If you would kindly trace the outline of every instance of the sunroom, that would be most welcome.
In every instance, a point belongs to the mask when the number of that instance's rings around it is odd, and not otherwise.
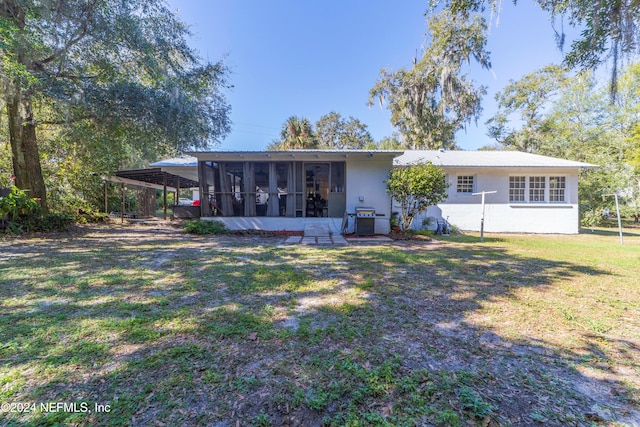
[[[384,181],[391,166],[393,158],[402,153],[393,151],[334,150],[293,150],[288,151],[232,152],[195,152],[189,154],[196,157],[200,185],[199,194],[202,218],[209,217],[221,220],[232,229],[302,230],[307,223],[324,222],[335,232],[340,232],[345,215],[355,212],[356,207],[371,206],[376,212],[376,219],[380,221],[376,232],[389,232],[390,200],[385,192]]]

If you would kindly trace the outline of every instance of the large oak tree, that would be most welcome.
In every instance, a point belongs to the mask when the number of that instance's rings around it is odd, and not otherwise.
[[[7,115],[13,167],[17,187],[31,191],[33,197],[40,197],[45,208],[47,195],[40,162],[38,131],[42,126],[66,126],[80,124],[103,136],[115,132],[114,139],[133,134],[135,144],[167,144],[180,149],[207,147],[227,134],[230,127],[228,116],[229,108],[222,91],[225,87],[226,69],[222,63],[202,64],[196,54],[187,44],[188,28],[159,0],[4,0],[0,5],[0,84],[2,88],[2,99]]]
[[[580,30],[580,35],[570,42],[570,48],[565,50],[565,66],[586,70],[592,70],[608,62],[611,69],[609,91],[612,102],[618,94],[618,78],[623,67],[623,59],[632,57],[640,52],[640,1],[634,0],[533,0],[537,5],[550,16],[553,22],[564,22]],[[470,13],[484,11],[489,8],[494,16],[498,14],[502,6],[502,0],[431,0],[429,4],[431,12],[443,6],[454,15],[466,16]],[[566,35],[562,29],[558,30],[554,29],[559,47],[564,49],[566,44]]]
[[[486,23],[484,18],[479,15],[452,14],[449,10],[445,10],[429,18],[429,30],[430,40],[420,60],[416,58],[412,68],[395,71],[382,70],[375,86],[370,90],[369,105],[373,105],[376,100],[386,104],[391,113],[391,122],[403,136],[405,145],[414,149],[455,148],[455,133],[466,126],[471,120],[478,118],[481,111],[481,98],[486,92],[484,87],[475,88],[473,82],[464,73],[463,66],[473,59],[483,68],[490,68],[489,54],[486,50]]]

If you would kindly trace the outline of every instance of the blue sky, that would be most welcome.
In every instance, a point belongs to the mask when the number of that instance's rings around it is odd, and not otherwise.
[[[313,1],[273,0],[269,1],[229,0],[169,0],[169,4],[191,28],[193,35],[189,43],[199,51],[203,59],[215,62],[223,57],[231,70],[230,81],[235,87],[226,93],[231,106],[232,132],[218,148],[230,150],[261,150],[278,137],[282,124],[292,115],[307,117],[314,123],[324,114],[335,110],[345,117],[352,116],[366,124],[375,140],[379,140],[393,133],[388,111],[379,106],[367,107],[368,94],[383,67],[392,70],[407,67],[425,44],[427,27],[424,15],[428,2],[423,0]],[[483,102],[484,112],[476,127],[474,123],[457,135],[457,142],[463,149],[472,150],[494,142],[486,134],[485,121],[495,113],[494,95],[512,79],[516,79],[549,63],[559,63],[562,56],[556,46],[550,20],[534,5],[522,1],[515,7],[511,2],[506,2],[497,22],[493,22],[488,44],[493,68],[492,73],[473,65],[467,70],[476,83],[488,86],[488,93]]]

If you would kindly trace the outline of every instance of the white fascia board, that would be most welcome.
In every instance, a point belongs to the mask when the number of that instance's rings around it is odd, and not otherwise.
[[[163,190],[165,186],[156,184],[140,181],[114,176],[104,177],[105,180],[116,183],[122,183],[128,185],[136,186],[140,187],[158,189]],[[171,186],[166,186],[167,191],[175,192],[177,189]]]

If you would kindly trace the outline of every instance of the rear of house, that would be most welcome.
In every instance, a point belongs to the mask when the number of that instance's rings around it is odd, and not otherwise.
[[[201,217],[217,218],[232,229],[303,230],[306,225],[318,223],[327,225],[333,233],[354,232],[348,221],[355,222],[356,211],[369,213],[375,234],[389,233],[392,211],[398,211],[386,192],[385,180],[390,169],[429,161],[445,170],[449,184],[447,201],[433,207],[414,222],[414,227],[422,228],[423,220],[443,218],[463,230],[479,231],[482,212],[481,197],[473,193],[496,191],[486,195],[484,230],[490,232],[512,232],[573,234],[579,232],[578,177],[580,169],[596,167],[588,164],[526,153],[506,151],[453,151],[317,150],[293,150],[289,151],[228,151],[194,152],[190,158],[171,159],[153,164],[166,172],[198,179]]]
[[[426,219],[427,228],[434,228],[433,221],[427,218],[443,218],[463,230],[479,231],[482,213],[481,196],[473,193],[496,191],[485,196],[484,230],[490,232],[513,232],[574,234],[579,232],[578,186],[579,169],[597,167],[594,165],[526,153],[507,151],[406,151],[394,161],[394,165],[400,167],[429,161],[444,169],[449,184],[447,200],[431,208],[413,223],[415,228],[422,228]]]
[[[369,208],[374,222],[373,231],[378,234],[387,234],[390,230],[391,201],[385,190],[385,180],[394,158],[400,155],[402,151],[366,150],[291,150],[287,151],[235,151],[197,152],[191,153],[197,160],[202,216],[216,218],[232,229],[291,230],[302,230],[309,224],[324,224],[334,233],[339,234],[343,231],[346,219],[355,214],[357,208]]]

